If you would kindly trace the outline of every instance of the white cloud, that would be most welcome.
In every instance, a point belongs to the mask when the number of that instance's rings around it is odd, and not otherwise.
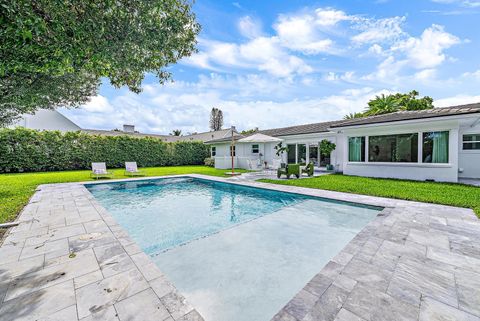
[[[461,42],[459,38],[445,31],[443,26],[434,25],[424,30],[420,38],[411,37],[394,45],[391,49],[393,51],[398,51],[404,53],[407,58],[410,65],[417,69],[432,68],[438,66],[446,60],[445,50]]]
[[[475,79],[480,80],[480,70],[475,70],[477,71],[470,72],[466,72],[462,74],[462,77],[467,78],[471,78]]]
[[[378,44],[373,44],[370,48],[369,46],[368,52],[373,55],[380,56],[384,56],[385,54],[384,49]]]
[[[246,37],[252,39],[250,38],[255,38],[261,36],[262,34],[262,30],[261,23],[257,20],[256,20],[249,16],[245,16],[241,18],[240,18],[238,22],[238,28],[241,34]]]
[[[323,8],[319,8],[315,10],[315,14],[316,18],[315,20],[315,24],[321,26],[334,26],[340,22],[352,19],[343,11],[330,8],[322,9]]]
[[[476,0],[431,0],[432,2],[444,4],[457,4],[461,6],[472,8],[480,7],[480,1]]]
[[[480,95],[465,95],[461,94],[463,95],[456,95],[456,96],[439,99],[434,101],[434,106],[437,107],[445,107],[461,105],[476,103],[480,103]]]
[[[344,81],[349,82],[355,79],[355,72],[351,71],[350,71],[342,73],[329,72],[325,75],[324,79],[328,81]]]
[[[279,77],[288,77],[297,74],[304,74],[312,72],[312,68],[300,58],[290,54],[281,45],[278,37],[257,37],[241,44],[202,40],[201,45],[204,49],[194,58],[184,62],[208,69],[227,67],[231,67],[249,69],[255,69],[259,71],[264,71],[272,75]]]
[[[92,97],[90,99],[88,103],[83,106],[84,109],[89,112],[94,113],[109,113],[113,111],[114,109],[110,104],[106,97],[99,95],[98,96]]]
[[[414,78],[417,80],[422,81],[429,81],[436,77],[436,70],[434,69],[424,69],[414,74]]]
[[[128,92],[124,92],[106,102],[114,108],[115,112],[107,111],[96,113],[92,113],[85,109],[69,110],[63,112],[83,128],[109,129],[120,128],[125,123],[133,123],[139,131],[152,133],[167,134],[173,129],[181,129],[184,133],[208,130],[209,112],[213,106],[221,108],[224,112],[225,118],[225,127],[234,125],[241,129],[258,127],[263,129],[339,119],[349,113],[363,110],[368,100],[381,92],[368,88],[360,88],[344,91],[337,94],[300,99],[294,98],[303,96],[294,94],[281,100],[278,95],[263,95],[262,99],[254,92],[249,96],[238,96],[236,92],[244,92],[247,87],[251,90],[259,83],[267,90],[278,92],[287,91],[291,85],[288,81],[278,84],[273,84],[273,88],[268,88],[268,78],[262,79],[257,76],[231,78],[229,82],[224,76],[213,75],[191,83],[179,82],[163,86],[157,85],[149,85],[144,92],[139,95]]]
[[[402,24],[406,21],[406,17],[390,17],[392,18],[377,19],[357,19],[358,24],[354,27],[362,32],[352,37],[353,42],[359,45],[365,44],[369,44],[387,41],[398,39],[404,35],[402,28]]]
[[[335,42],[328,38],[324,31],[335,26],[340,22],[351,19],[345,12],[329,8],[318,8],[312,13],[305,13],[289,15],[280,15],[273,27],[276,31],[279,38],[283,46],[292,50],[311,55],[321,53],[331,53],[335,50],[332,47]]]

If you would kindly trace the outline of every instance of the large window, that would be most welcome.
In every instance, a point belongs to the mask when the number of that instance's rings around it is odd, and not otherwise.
[[[463,150],[480,150],[480,133],[478,134],[467,134],[463,135]]]
[[[259,152],[259,145],[257,144],[253,144],[252,147],[252,154],[258,154]]]
[[[418,162],[418,133],[413,133],[411,134],[390,135],[376,136],[369,136],[369,162]]]
[[[213,146],[211,148],[211,157],[215,157],[216,155],[216,148],[217,147]]]
[[[351,162],[364,162],[365,160],[365,137],[349,137],[348,142],[348,150],[349,156],[348,160]]]
[[[449,131],[443,131],[441,132],[427,132],[423,133],[423,156],[422,154],[423,163],[448,163],[449,159],[449,155],[448,151],[449,147]]]
[[[298,144],[297,147],[298,155],[297,159],[298,163],[306,163],[306,145],[304,144]]]

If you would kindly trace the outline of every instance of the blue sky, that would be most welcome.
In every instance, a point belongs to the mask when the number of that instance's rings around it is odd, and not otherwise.
[[[225,127],[235,125],[239,129],[259,128],[263,129],[339,119],[348,113],[363,110],[368,100],[381,93],[406,92],[415,89],[434,98],[436,107],[475,102],[480,102],[480,33],[480,0],[422,0],[410,1],[380,0],[320,1],[227,1],[197,0],[193,8],[203,29],[198,38],[198,53],[169,68],[175,81],[162,87],[151,74],[145,78],[142,94],[136,95],[124,88],[114,89],[106,82],[102,85],[99,95],[80,109],[61,111],[83,128],[110,129],[119,128],[125,123],[132,123],[142,132],[167,134],[174,129],[180,129],[185,133],[208,130],[209,111],[213,106],[223,109],[225,117]]]

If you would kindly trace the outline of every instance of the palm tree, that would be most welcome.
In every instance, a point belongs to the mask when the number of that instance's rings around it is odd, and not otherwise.
[[[354,119],[358,118],[365,117],[364,113],[358,112],[353,112],[355,113],[350,113],[344,116],[344,119],[347,120]]]
[[[397,100],[395,96],[391,95],[386,96],[383,94],[380,96],[376,96],[376,98],[370,101],[367,108],[364,113],[366,117],[367,116],[378,115],[390,113],[398,111],[400,107],[399,101]]]
[[[175,136],[180,136],[182,135],[182,131],[179,129],[174,129],[176,130],[171,130],[173,131],[169,134]]]

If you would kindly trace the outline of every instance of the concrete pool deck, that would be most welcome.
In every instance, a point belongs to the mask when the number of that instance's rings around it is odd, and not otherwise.
[[[480,320],[480,222],[472,210],[445,206],[326,191],[253,182],[232,182],[227,179],[198,175],[180,175],[220,181],[385,207],[383,211],[372,221],[301,290],[272,320],[300,321],[321,320]],[[17,219],[20,224],[8,232],[0,249],[0,320],[168,320],[201,321],[202,317],[184,298],[150,259],[94,198],[82,183],[41,185]]]

